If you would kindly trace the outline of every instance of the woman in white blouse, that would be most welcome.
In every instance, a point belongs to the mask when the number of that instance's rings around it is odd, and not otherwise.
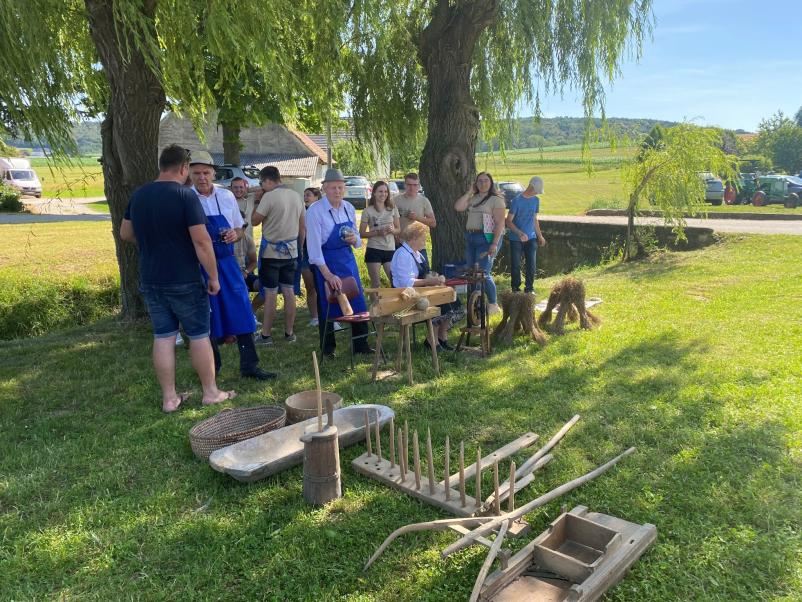
[[[429,266],[425,256],[421,255],[421,250],[425,248],[427,235],[429,228],[420,222],[413,222],[404,229],[401,235],[402,244],[394,253],[391,265],[391,270],[393,281],[393,286],[397,288],[435,286],[444,284],[445,278],[440,275],[429,276]],[[454,349],[447,341],[448,331],[452,324],[451,318],[454,308],[451,304],[445,304],[441,307],[441,315],[433,320],[436,326],[438,340],[437,345],[438,351]],[[428,340],[426,346],[431,344]]]

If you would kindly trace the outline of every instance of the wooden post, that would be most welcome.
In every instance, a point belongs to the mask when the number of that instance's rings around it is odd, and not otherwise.
[[[405,420],[404,425],[404,433],[403,442],[404,456],[403,460],[405,469],[405,472],[408,471],[409,451],[409,435],[408,422],[409,421]]]
[[[376,445],[376,451],[378,458],[378,462],[382,461],[381,443],[380,432],[380,424],[379,413],[377,409],[376,411],[375,433]]]
[[[508,512],[514,511],[515,501],[514,502],[515,492],[515,478],[516,464],[514,460],[510,464],[510,490],[508,506]]]
[[[464,464],[464,441],[460,441],[459,466],[459,485],[461,507],[466,507],[465,479]]]
[[[428,470],[429,490],[430,494],[433,495],[435,488],[435,480],[433,462],[432,444],[431,439],[430,429],[431,428],[427,427],[427,466]]]
[[[394,468],[395,464],[396,455],[395,444],[395,436],[394,417],[391,416],[390,421],[389,437],[390,457],[390,468]]]
[[[445,456],[444,460],[445,468],[444,470],[445,474],[444,487],[445,485],[445,497],[446,501],[450,501],[450,485],[449,481],[450,477],[450,444],[449,437],[447,434],[445,441]]]
[[[312,355],[314,373],[316,384],[317,417],[318,431],[323,431],[322,410],[322,392],[317,359],[315,350]]]
[[[420,477],[421,475],[420,462],[419,439],[417,430],[413,430],[413,456],[414,468],[415,486],[418,491],[420,488]]]
[[[371,433],[371,429],[368,410],[365,410],[364,414],[365,416],[365,431],[367,450],[367,455],[369,458],[372,454]]]
[[[327,420],[327,426],[334,426],[333,407],[333,403],[330,398],[326,400]]]
[[[498,462],[494,462],[493,468],[494,490],[494,512],[496,516],[500,515],[499,488],[499,483]]]
[[[403,436],[401,427],[398,427],[398,436],[397,440],[398,450],[398,461],[402,483],[406,478],[406,468],[404,463],[402,449],[403,451]]]
[[[482,462],[481,453],[481,449],[479,446],[477,449],[476,472],[475,485],[476,491],[475,500],[475,504],[477,508],[481,506],[481,473],[482,469],[481,460]]]

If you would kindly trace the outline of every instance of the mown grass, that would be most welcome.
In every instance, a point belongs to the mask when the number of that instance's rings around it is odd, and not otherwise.
[[[695,252],[658,254],[647,261],[582,270],[589,294],[603,297],[601,329],[589,333],[572,330],[543,349],[520,340],[485,360],[445,356],[442,376],[435,379],[425,353],[415,353],[416,385],[394,380],[371,384],[366,363],[349,373],[345,356],[322,364],[323,387],[341,393],[348,403],[387,403],[415,429],[432,428],[440,472],[444,437],[465,441],[467,457],[500,446],[528,429],[547,437],[575,412],[583,415],[534,485],[515,496],[519,505],[635,444],[639,451],[612,472],[560,500],[658,526],[658,542],[607,597],[611,600],[799,600],[802,589],[802,389],[798,308],[802,292],[802,238],[732,236],[715,246]],[[455,537],[448,534],[421,534],[400,539],[367,575],[361,565],[393,528],[446,515],[352,472],[349,461],[365,451],[361,444],[342,451],[344,499],[319,510],[306,506],[301,497],[301,466],[251,485],[239,484],[192,457],[186,434],[191,425],[219,410],[199,407],[199,394],[177,415],[163,416],[149,357],[151,338],[146,324],[123,327],[107,318],[92,325],[0,345],[0,583],[0,599],[91,599],[450,600],[467,598],[486,551],[475,547],[443,561],[438,552]],[[300,312],[299,343],[259,350],[265,365],[282,373],[279,380],[267,386],[238,379],[235,349],[225,347],[221,384],[241,391],[233,406],[281,402],[287,395],[313,386],[309,355],[317,337]],[[198,387],[184,350],[178,350],[178,381],[181,388]],[[560,512],[558,502],[528,516],[537,534]],[[37,262],[61,263],[42,245]],[[553,280],[537,282],[537,295],[543,297]]]
[[[634,151],[632,147],[611,148],[607,146],[596,144],[589,151],[590,164],[583,158],[581,145],[571,145],[533,149],[521,149],[500,153],[479,153],[476,158],[477,169],[489,171],[496,181],[513,180],[525,186],[531,176],[538,175],[544,179],[545,194],[541,196],[541,213],[557,215],[579,215],[590,209],[607,208],[624,209],[628,198],[621,177],[621,165],[633,156]],[[750,205],[730,206],[726,205],[714,206],[706,203],[701,206],[701,210],[713,214],[720,212],[743,213],[802,214],[802,208],[788,209],[776,204],[763,207],[755,207]],[[644,203],[643,209],[650,208]]]
[[[71,198],[100,197],[104,196],[104,181],[101,166],[95,157],[79,157],[68,160],[60,160],[53,162],[46,159],[32,159],[31,164],[35,168],[43,187],[43,196],[48,197]]]

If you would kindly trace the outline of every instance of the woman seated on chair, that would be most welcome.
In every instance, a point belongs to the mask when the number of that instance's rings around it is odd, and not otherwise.
[[[429,273],[429,266],[425,256],[420,253],[425,248],[427,235],[429,228],[420,222],[412,222],[403,231],[401,235],[402,244],[394,253],[391,266],[394,287],[399,288],[434,286],[443,285],[446,280],[443,276]],[[439,306],[442,314],[432,322],[437,325],[437,351],[454,349],[447,341],[448,331],[453,323],[457,307],[457,303],[448,303]],[[428,339],[425,345],[430,346]]]

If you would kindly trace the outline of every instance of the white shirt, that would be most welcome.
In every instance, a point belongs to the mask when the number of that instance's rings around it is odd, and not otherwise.
[[[393,279],[393,286],[399,288],[414,287],[414,280],[419,279],[419,266],[423,262],[423,258],[419,251],[414,251],[405,241],[394,253],[391,265],[391,271]]]
[[[329,238],[336,224],[351,221],[356,234],[356,248],[361,247],[361,241],[358,232],[358,223],[356,219],[356,210],[352,204],[343,200],[339,209],[334,209],[325,195],[321,200],[314,203],[307,209],[306,218],[307,237],[306,241],[310,264],[321,266],[326,264],[323,254],[322,246]]]
[[[236,199],[233,194],[227,189],[214,187],[209,196],[203,196],[193,185],[192,190],[196,193],[207,216],[220,214],[224,216],[232,228],[241,228],[244,224]],[[218,212],[218,203],[220,209]]]

